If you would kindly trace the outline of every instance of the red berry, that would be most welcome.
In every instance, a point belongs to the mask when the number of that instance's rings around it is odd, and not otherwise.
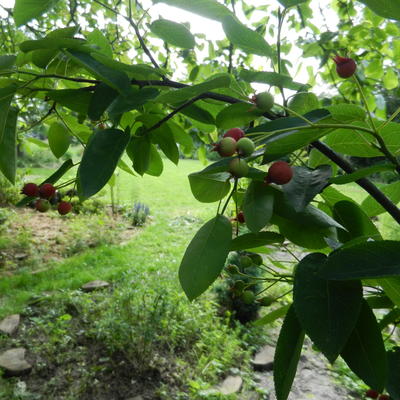
[[[65,201],[61,201],[58,205],[58,211],[60,215],[65,215],[72,211],[72,207],[71,203]]]
[[[244,223],[245,221],[245,217],[243,211],[240,211],[237,215],[237,221],[240,223]]]
[[[51,184],[50,183],[46,183],[42,185],[41,185],[39,189],[39,193],[40,197],[45,199],[49,199],[54,196],[54,195],[56,191],[55,187]]]
[[[381,394],[378,399],[379,400],[389,400],[391,399],[389,395],[385,394]]]
[[[43,213],[48,211],[50,208],[50,204],[48,200],[42,199],[38,199],[35,204],[35,206],[36,210]]]
[[[29,197],[37,197],[39,194],[39,187],[34,183],[28,183],[26,184],[25,184],[21,192],[23,194]]]
[[[226,137],[230,137],[237,141],[245,136],[244,132],[242,129],[238,128],[233,128],[229,130],[223,135],[224,139]]]
[[[379,392],[375,391],[377,390],[370,389],[365,392],[365,397],[368,398],[377,399],[379,395]]]
[[[353,59],[339,56],[338,55],[333,58],[333,60],[336,64],[336,70],[339,76],[343,78],[348,78],[352,76],[355,72],[357,67],[356,63]]]
[[[287,162],[283,161],[277,161],[272,164],[269,169],[265,180],[267,184],[268,183],[275,183],[280,185],[289,183],[293,176],[293,171],[291,167]]]

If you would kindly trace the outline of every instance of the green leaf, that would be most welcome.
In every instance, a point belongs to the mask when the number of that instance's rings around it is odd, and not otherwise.
[[[367,115],[365,110],[361,107],[356,105],[347,103],[337,104],[325,107],[330,113],[332,117],[336,122],[345,123],[353,122],[358,121],[364,121]]]
[[[151,143],[150,152],[149,166],[145,173],[154,176],[159,176],[162,174],[163,170],[163,162],[161,157],[156,147],[152,144]]]
[[[189,49],[193,48],[195,45],[195,39],[189,30],[185,25],[178,23],[165,19],[160,19],[153,22],[149,27],[151,32],[169,44],[182,48]]]
[[[64,89],[60,90],[52,90],[47,93],[48,97],[61,105],[66,107],[81,114],[87,114],[88,110],[92,97],[92,93],[84,90],[78,89]]]
[[[20,26],[27,23],[32,19],[40,17],[41,15],[55,6],[59,0],[16,0],[14,6],[13,15],[16,25]]]
[[[223,108],[218,114],[216,118],[216,124],[219,129],[228,129],[240,126],[244,126],[261,116],[263,113],[258,110],[253,104],[247,103],[236,103]]]
[[[211,125],[215,125],[216,123],[215,119],[211,113],[198,105],[194,104],[193,104],[188,107],[186,107],[180,112],[184,115],[191,118],[204,124]]]
[[[261,326],[269,324],[273,322],[277,319],[282,317],[285,316],[290,307],[290,305],[284,305],[273,311],[267,314],[253,323],[254,326]]]
[[[326,165],[322,165],[315,169],[311,169],[306,167],[293,167],[294,174],[292,179],[289,183],[282,186],[282,189],[287,202],[297,211],[302,211],[314,198],[318,194],[328,185],[329,178],[332,174],[332,170],[330,166]]]
[[[0,88],[0,142],[2,142],[6,127],[7,120],[11,102],[12,101],[16,91],[16,87],[13,85],[2,88]]]
[[[112,58],[113,54],[113,50],[111,45],[110,45],[109,41],[99,29],[95,28],[93,31],[86,35],[86,36],[88,43],[96,45],[98,47],[98,51],[108,57]]]
[[[201,227],[190,243],[183,257],[179,270],[179,280],[184,291],[189,300],[193,300],[202,294],[217,278],[223,269],[226,258],[229,252],[232,236],[232,227],[230,221],[222,215],[218,215]]]
[[[391,19],[400,20],[400,5],[397,1],[389,0],[358,0],[367,6],[371,9],[377,14],[385,18]]]
[[[287,400],[290,392],[297,369],[304,340],[304,332],[296,315],[293,304],[291,305],[286,315],[279,335],[276,347],[274,359],[274,381],[277,400]]]
[[[15,183],[16,170],[17,164],[17,153],[16,151],[17,147],[17,143],[16,126],[17,122],[18,110],[14,108],[10,108],[7,113],[2,138],[0,141],[0,170],[7,179],[13,184]]]
[[[225,75],[219,76],[199,84],[182,88],[181,89],[171,90],[165,93],[159,95],[156,100],[162,103],[179,103],[195,97],[211,90],[224,87],[229,87],[231,80],[230,76],[226,73]]]
[[[61,38],[47,37],[43,39],[33,40],[29,40],[22,42],[19,46],[22,52],[27,52],[41,50],[52,50],[71,49],[83,51],[87,51],[89,50],[86,45],[86,41],[80,39],[70,38]]]
[[[70,145],[70,135],[68,130],[66,126],[61,122],[56,122],[52,123],[49,129],[48,134],[49,147],[56,158],[59,158],[65,154],[68,149]]]
[[[306,93],[302,92],[297,94],[292,97],[288,104],[288,108],[298,114],[302,115],[319,108],[320,103],[317,96],[313,93],[310,92]]]
[[[230,185],[229,181],[230,175],[228,172],[210,173],[203,171],[189,174],[189,179],[191,190],[195,198],[200,202],[209,203],[221,200],[223,198],[229,193],[230,189]]]
[[[226,7],[219,3],[215,0],[154,0],[153,3],[163,3],[186,10],[187,11],[197,14],[201,16],[215,20],[220,21],[226,16],[231,14],[230,10]]]
[[[383,278],[379,279],[379,284],[383,289],[385,293],[391,300],[396,306],[400,308],[400,277],[396,277],[392,278]]]
[[[370,167],[362,168],[352,173],[334,177],[329,180],[329,183],[340,185],[345,184],[356,181],[362,178],[378,172],[392,170],[396,167],[392,164],[386,163],[384,164],[374,165]]]
[[[248,187],[243,202],[243,210],[247,227],[253,232],[259,232],[264,227],[265,227],[272,217],[274,204],[274,196],[264,182],[252,181]]]
[[[230,250],[233,251],[245,250],[248,249],[275,243],[280,243],[280,244],[284,242],[284,238],[283,236],[273,232],[259,232],[257,233],[249,233],[236,237],[232,242]]]
[[[173,133],[169,125],[164,124],[159,128],[151,131],[151,141],[159,145],[159,146],[163,152],[171,161],[177,165],[179,161],[179,151],[175,141]]]
[[[304,3],[308,1],[309,0],[277,0],[286,8],[287,8],[298,5],[302,3]]]
[[[338,201],[333,208],[333,215],[336,220],[348,230],[346,231],[340,230],[338,233],[340,242],[345,242],[360,237],[371,238],[375,240],[382,240],[382,236],[372,221],[357,204],[351,201]]]
[[[226,16],[223,20],[223,28],[226,35],[230,42],[246,53],[250,54],[254,54],[262,56],[272,57],[273,53],[272,49],[262,36],[257,32],[252,30],[244,25],[234,16]]]
[[[151,143],[150,139],[148,135],[142,135],[144,136],[132,137],[128,145],[126,150],[128,155],[133,162],[133,167],[136,172],[143,176],[144,173],[146,172],[150,165],[150,159]]]
[[[332,364],[338,357],[353,330],[360,311],[362,298],[362,286],[360,281],[333,282],[321,279],[318,275],[326,260],[326,255],[318,253],[313,253],[303,258],[298,265],[295,272],[293,296],[296,313],[304,330],[318,348]]]
[[[361,204],[362,209],[366,212],[367,215],[371,217],[379,215],[387,211],[371,196],[369,194]],[[378,185],[379,189],[395,204],[400,203],[400,182],[396,182],[386,185]]]
[[[88,110],[88,115],[91,120],[96,121],[100,119],[103,114],[110,105],[115,99],[118,95],[118,92],[109,86],[104,83],[100,83],[96,88],[91,98]]]
[[[290,76],[281,74],[274,72],[255,71],[251,70],[242,69],[239,73],[240,78],[247,82],[251,82],[264,83],[273,86],[291,89],[292,90],[298,90],[304,87],[305,85],[294,81]]]
[[[86,199],[100,191],[107,183],[113,174],[120,158],[129,142],[130,136],[120,130],[114,129],[105,129],[103,130],[96,130],[91,137],[85,149],[78,171],[78,176],[79,186],[78,184],[79,195],[82,200]]]
[[[388,378],[386,387],[389,394],[393,400],[400,400],[400,347],[396,347],[391,350],[387,352],[388,366]]]
[[[128,96],[132,93],[131,88],[130,80],[126,73],[109,67],[94,58],[90,55],[79,51],[70,50],[67,53],[70,57],[85,68],[89,72],[95,77],[101,80],[109,86],[113,88],[122,94]]]
[[[331,254],[321,272],[321,276],[327,279],[340,280],[363,279],[400,276],[400,242],[384,240],[386,241],[372,241],[355,245],[351,247],[339,250]]]
[[[363,300],[361,310],[355,327],[346,345],[341,354],[342,357],[353,372],[360,378],[370,387],[378,392],[382,392],[384,388],[387,375],[387,361],[385,349],[378,323],[371,309],[365,300]]]
[[[381,331],[386,328],[390,325],[394,324],[398,320],[400,319],[400,309],[396,308],[395,308],[391,310],[379,321],[379,326],[381,330]],[[370,306],[369,302],[368,303]]]
[[[16,56],[14,55],[1,55],[0,58],[0,71],[11,69],[15,64],[16,60]]]
[[[145,87],[140,89],[136,88],[131,88],[131,92],[128,98],[126,95],[120,95],[114,99],[108,109],[108,113],[115,116],[129,111],[133,109],[138,109],[149,101],[157,97],[160,92],[154,88]]]
[[[397,73],[391,68],[386,69],[386,70],[382,80],[384,86],[387,90],[391,90],[397,88],[399,84],[399,81]]]

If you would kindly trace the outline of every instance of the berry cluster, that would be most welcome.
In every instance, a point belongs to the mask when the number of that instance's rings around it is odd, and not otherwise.
[[[28,183],[23,186],[21,193],[29,197],[34,198],[38,198],[34,204],[36,210],[43,213],[48,211],[51,207],[51,200],[56,198],[56,189],[53,185],[49,183],[45,183],[39,186],[34,183]],[[59,201],[57,205],[57,209],[60,215],[65,215],[71,212],[72,206],[70,202],[64,201]]]
[[[365,392],[365,397],[368,398],[382,400],[390,400],[391,398],[389,395],[385,394],[381,394],[377,391],[372,389],[370,389]]]

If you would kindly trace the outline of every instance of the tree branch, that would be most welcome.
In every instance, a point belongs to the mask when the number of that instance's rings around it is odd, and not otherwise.
[[[380,190],[369,180],[365,178],[361,178],[355,182],[371,195],[400,225],[400,209]],[[327,157],[341,168],[347,173],[351,173],[355,172],[355,171],[351,164],[344,159],[338,154],[325,144],[319,141],[311,142],[311,145]]]

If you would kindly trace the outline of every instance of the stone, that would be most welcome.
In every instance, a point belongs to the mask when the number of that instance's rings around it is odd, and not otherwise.
[[[254,369],[258,371],[269,371],[273,370],[273,364],[275,349],[274,347],[267,345],[266,345],[256,354],[254,358],[251,362],[253,366]]]
[[[100,280],[95,280],[85,284],[82,286],[82,290],[86,292],[90,292],[99,289],[103,289],[109,287],[110,285],[108,282]]]
[[[32,366],[25,360],[26,349],[22,348],[16,348],[5,351],[0,355],[0,368],[4,368],[7,376],[19,376],[27,373],[31,370]]]
[[[222,383],[218,385],[216,389],[217,389],[220,394],[227,395],[234,394],[240,391],[241,387],[242,387],[243,381],[241,377],[239,376],[228,376]]]
[[[144,400],[144,399],[141,395],[137,395],[139,396],[136,396],[132,398],[126,399],[129,400]]]
[[[15,314],[8,316],[1,321],[0,322],[0,332],[9,335],[13,335],[17,329],[19,325],[20,321],[20,315],[18,314]]]

